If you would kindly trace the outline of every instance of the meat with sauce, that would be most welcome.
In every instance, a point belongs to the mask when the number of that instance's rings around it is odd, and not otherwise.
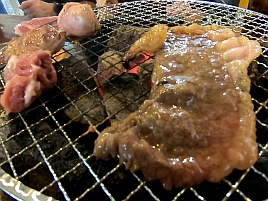
[[[60,32],[55,29],[54,28],[47,25],[46,25],[39,28],[30,30],[30,31],[19,37],[15,37],[10,40],[6,45],[6,49],[3,53],[3,57],[2,60],[0,57],[1,63],[3,58],[3,63],[4,62],[7,62],[12,55],[18,56],[22,54],[30,54],[37,50],[43,50],[47,51],[51,55],[57,52],[63,47],[65,40],[66,36],[64,32]]]
[[[47,51],[38,50],[29,55],[23,53],[19,56],[12,55],[7,64],[4,70],[4,79],[6,84],[4,92],[1,96],[0,101],[7,114],[11,113],[17,113],[22,111],[28,107],[36,98],[40,96],[43,91],[50,89],[54,86],[57,80],[56,72],[52,64],[52,60]]]
[[[157,47],[145,47],[144,38],[139,39],[129,50],[133,51],[127,56],[134,56],[133,52],[138,52],[144,49],[155,50],[155,65],[152,77],[153,88],[150,93],[150,97],[137,110],[121,121],[114,123],[109,127],[102,131],[95,143],[94,156],[104,159],[120,156],[120,163],[126,162],[126,168],[133,172],[141,170],[147,181],[160,180],[168,190],[173,187],[188,187],[206,180],[212,182],[218,182],[229,174],[235,169],[247,169],[256,162],[258,155],[258,147],[256,141],[256,117],[253,111],[253,106],[249,92],[250,86],[250,81],[247,75],[247,68],[252,60],[258,57],[261,52],[260,44],[243,36],[238,37],[229,29],[222,29],[216,26],[202,26],[194,24],[186,27],[178,26],[167,29],[160,29],[166,36],[161,50]],[[154,42],[147,45],[154,45]],[[142,43],[143,47],[138,45]]]

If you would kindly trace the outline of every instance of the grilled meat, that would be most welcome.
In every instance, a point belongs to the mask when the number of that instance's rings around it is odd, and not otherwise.
[[[47,25],[46,25],[39,28],[30,30],[25,34],[19,37],[15,37],[7,43],[6,48],[6,49],[3,54],[3,62],[7,62],[12,55],[19,56],[17,55],[24,54],[30,54],[37,50],[44,50],[48,51],[51,55],[57,52],[63,47],[65,40],[65,34],[64,32],[60,32],[55,29],[54,28]]]
[[[23,54],[16,56],[12,55],[7,64],[4,70],[4,77],[6,84],[4,92],[0,99],[1,104],[5,109],[7,114],[11,113],[9,112],[17,113],[22,111],[30,105],[36,98],[40,96],[42,92],[49,89],[53,87],[57,80],[56,72],[52,64],[52,61],[50,56],[46,51],[38,50],[29,55]]]
[[[163,43],[166,37],[167,29],[168,31],[168,26],[160,24],[161,25],[156,25],[153,27],[147,32],[138,40],[131,46],[129,50],[126,54],[124,58],[124,60],[128,60],[133,58],[135,56],[140,52],[142,51],[151,52],[155,52],[159,50],[163,47]]]
[[[67,37],[68,36],[87,37],[95,35],[96,33],[100,31],[100,25],[98,20],[94,12],[89,4],[85,4],[70,2],[72,3],[66,3],[63,8],[59,14],[58,21],[57,20],[58,26],[60,31],[66,32]]]
[[[256,119],[249,92],[250,86],[250,81],[247,75],[247,68],[252,60],[259,56],[261,52],[261,47],[257,41],[252,41],[242,36],[237,37],[228,29],[221,29],[216,26],[205,27],[195,24],[187,27],[173,27],[167,32],[163,50],[156,52],[154,69],[152,77],[153,86],[149,99],[144,102],[137,111],[131,114],[123,120],[114,124],[102,131],[95,143],[94,156],[104,159],[120,155],[120,162],[126,162],[126,168],[132,171],[141,170],[147,180],[159,180],[163,182],[166,189],[170,189],[173,185],[177,187],[187,187],[204,181],[217,182],[228,175],[234,169],[246,169],[256,162],[258,155],[258,147],[256,141]],[[144,41],[140,39],[137,43]]]

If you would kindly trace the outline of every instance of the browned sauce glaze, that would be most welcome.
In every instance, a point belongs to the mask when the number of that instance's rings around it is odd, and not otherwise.
[[[257,146],[255,134],[256,130],[255,126],[256,120],[249,92],[250,81],[247,76],[247,68],[250,62],[262,52],[258,42],[249,40],[242,36],[237,37],[230,29],[219,29],[211,27],[207,29],[198,25],[188,27],[177,27],[168,31],[163,45],[163,49],[155,53],[155,66],[152,77],[153,87],[149,99],[135,112],[122,121],[113,124],[102,132],[95,144],[94,155],[101,158],[105,159],[119,155],[121,162],[126,162],[126,168],[132,171],[141,170],[148,181],[158,179],[164,183],[165,188],[169,189],[174,185],[178,187],[185,187],[200,183],[204,180],[216,183],[233,171],[234,168],[243,169],[250,167],[257,159]],[[137,43],[145,40],[140,39]]]

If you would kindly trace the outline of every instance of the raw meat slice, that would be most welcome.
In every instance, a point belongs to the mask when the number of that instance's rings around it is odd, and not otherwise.
[[[100,31],[100,25],[98,20],[92,8],[89,4],[83,4],[74,2],[70,2],[65,4],[59,15],[57,23],[58,23],[59,30],[65,32],[67,36],[86,37],[92,36],[96,34],[96,33]]]
[[[28,21],[26,21],[22,22],[14,27],[14,33],[20,36],[24,34],[30,30],[38,28],[47,24],[50,23],[54,22],[54,23],[50,25],[52,26],[57,29],[58,29],[57,21],[58,17],[59,16],[52,16],[50,17],[34,18]]]
[[[10,41],[6,44],[6,49],[3,53],[4,58],[4,62],[8,61],[11,55],[13,55],[17,56],[21,54],[30,54],[37,50],[47,50],[51,55],[57,52],[63,47],[65,40],[66,36],[64,32],[60,32],[55,29],[54,28],[47,25],[46,25],[39,28],[30,30],[25,34],[19,37],[15,37]]]
[[[4,70],[4,77],[6,84],[4,92],[1,96],[0,101],[6,112],[8,115],[10,112],[17,113],[22,111],[30,105],[36,98],[40,96],[42,92],[51,88],[56,84],[57,78],[55,70],[52,64],[51,56],[45,51],[38,50],[30,55],[23,54],[19,56],[11,56]]]
[[[250,86],[250,81],[247,75],[247,68],[252,60],[258,57],[262,51],[259,43],[242,36],[237,37],[228,29],[221,29],[216,26],[205,27],[195,24],[187,27],[172,27],[167,33],[162,50],[155,52],[155,65],[152,77],[153,86],[149,99],[136,111],[123,120],[114,124],[102,131],[95,143],[94,156],[104,159],[120,155],[120,163],[125,162],[126,168],[132,171],[141,170],[148,181],[155,180],[161,180],[167,190],[173,187],[188,187],[206,180],[212,182],[217,182],[225,177],[235,169],[247,169],[256,162],[258,155],[258,149],[255,132],[256,117],[253,111],[253,106],[249,92]],[[145,41],[141,39],[134,45],[142,51],[138,44]]]

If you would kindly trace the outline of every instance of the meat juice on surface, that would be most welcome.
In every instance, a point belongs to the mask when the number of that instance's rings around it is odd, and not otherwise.
[[[256,163],[258,153],[255,132],[256,119],[249,92],[250,86],[250,81],[247,75],[247,68],[251,61],[260,55],[261,47],[257,41],[251,41],[242,36],[237,37],[230,29],[221,29],[216,26],[204,27],[197,25],[187,27],[174,27],[169,29],[163,42],[163,49],[155,53],[155,65],[152,77],[153,86],[149,99],[144,102],[137,111],[131,114],[123,120],[115,123],[104,130],[95,142],[94,155],[103,159],[120,155],[120,162],[126,162],[126,168],[132,171],[141,170],[147,180],[159,180],[163,182],[165,188],[170,189],[173,185],[177,187],[187,187],[204,181],[217,182],[231,173],[234,168],[245,169]],[[149,38],[140,38],[130,49],[126,56],[130,58],[142,50],[141,45],[145,46]],[[144,37],[150,37],[150,34],[145,34]],[[164,33],[155,33],[160,35]]]
[[[30,30],[23,35],[19,37],[15,37],[10,40],[6,45],[6,50],[3,52],[4,60],[6,63],[12,55],[19,56],[17,55],[24,54],[30,54],[37,50],[44,50],[48,51],[50,55],[51,55],[59,51],[63,46],[65,41],[66,35],[64,32],[60,32],[55,29],[54,28],[47,25],[46,25],[39,28]]]

